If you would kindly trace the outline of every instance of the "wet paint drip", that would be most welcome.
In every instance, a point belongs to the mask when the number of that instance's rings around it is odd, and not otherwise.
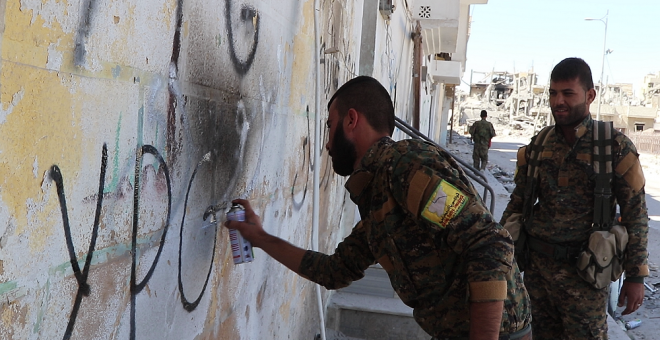
[[[239,264],[253,261],[253,252],[251,244],[248,240],[244,239],[238,230],[233,229],[229,229],[229,233],[234,264]],[[227,214],[227,220],[245,222],[245,211],[243,207],[237,204],[233,204]]]

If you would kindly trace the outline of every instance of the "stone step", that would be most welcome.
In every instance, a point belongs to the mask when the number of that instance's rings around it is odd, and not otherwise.
[[[398,297],[392,288],[387,274],[380,265],[374,265],[367,269],[364,278],[354,282],[349,286],[338,291],[333,294],[328,304],[326,318],[327,340],[370,340],[374,339],[385,340],[427,340],[431,337],[413,320],[412,308],[405,305]]]
[[[412,315],[412,309],[404,304],[400,299],[360,294],[341,292],[336,292],[332,297],[328,305],[326,317],[326,328],[348,337],[366,340],[427,340],[431,337],[416,323]]]

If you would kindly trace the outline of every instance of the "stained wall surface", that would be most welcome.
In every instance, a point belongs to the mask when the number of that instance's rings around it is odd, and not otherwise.
[[[318,164],[313,164],[314,120],[320,114],[323,124],[327,116],[326,102],[339,86],[357,74],[364,1],[320,0],[319,20],[321,51],[315,48],[314,1],[289,0],[0,0],[0,240],[0,339],[312,339],[320,330],[314,285],[292,273],[257,248],[254,263],[233,265],[227,230],[203,218],[209,206],[223,206],[235,197],[250,198],[267,231],[299,246],[311,249],[313,170],[320,170],[320,251],[331,252],[354,224],[354,209],[343,188],[344,179],[334,174],[326,152]],[[399,114],[406,117],[411,100],[412,26],[403,1],[394,1],[399,8],[388,22],[378,14],[373,74],[393,93]],[[321,56],[321,89],[315,93],[316,56]],[[321,142],[327,141],[326,129],[321,129]],[[328,47],[336,47],[339,52],[324,54]],[[317,113],[315,97],[322,102]],[[323,290],[324,304],[330,293]],[[421,94],[428,103],[431,94]]]

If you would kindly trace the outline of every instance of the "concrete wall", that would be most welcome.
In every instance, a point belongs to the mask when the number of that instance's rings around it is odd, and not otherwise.
[[[257,249],[254,263],[233,265],[227,231],[202,219],[207,208],[241,196],[252,200],[268,231],[304,248],[311,248],[314,115],[327,119],[326,101],[339,86],[356,74],[359,63],[363,1],[321,0],[321,52],[314,48],[314,1],[289,0],[0,0],[1,39],[0,51],[0,339],[312,339],[320,330],[314,285],[292,273]],[[403,1],[395,1],[397,9],[388,23],[378,14],[373,71],[394,95],[401,117],[410,117],[412,52],[411,27]],[[354,224],[354,210],[343,189],[344,179],[334,175],[325,152],[319,167],[321,182],[320,249],[329,253]],[[315,54],[322,55],[321,112],[315,112]],[[330,45],[338,47],[340,53],[322,54]]]

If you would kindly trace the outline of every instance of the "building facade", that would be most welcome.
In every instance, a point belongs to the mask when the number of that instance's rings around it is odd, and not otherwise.
[[[418,122],[418,129],[437,138],[444,132],[451,101],[448,90],[464,70],[470,5],[488,0],[406,1],[362,0],[354,1],[178,0],[108,1],[88,0],[0,0],[0,102],[0,339],[312,339],[319,332],[323,309],[331,294],[287,270],[257,248],[253,263],[233,265],[227,230],[218,226],[232,198],[249,198],[268,231],[299,246],[330,252],[354,225],[354,209],[343,187],[344,179],[334,174],[326,154],[316,155],[327,140],[327,130],[316,125],[327,118],[326,102],[341,84],[360,73],[378,78],[391,93],[399,118]],[[448,70],[431,72],[431,55],[445,53],[454,64]],[[436,38],[446,44],[430,51],[421,45]]]

